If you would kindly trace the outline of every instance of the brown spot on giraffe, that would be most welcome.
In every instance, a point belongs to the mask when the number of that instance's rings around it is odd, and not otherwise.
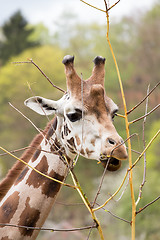
[[[15,182],[14,186],[15,185],[16,185],[22,181],[26,175],[29,169],[30,168],[26,167],[25,168],[19,176]]]
[[[61,137],[62,135],[62,139],[64,139],[64,134],[62,130]]]
[[[66,123],[64,126],[64,135],[66,136],[70,135],[68,134],[72,132],[71,131],[68,127]]]
[[[91,142],[92,145],[95,146],[95,139],[92,139]]]
[[[30,187],[31,185],[36,188],[37,188],[41,185],[42,185],[46,178],[40,174],[36,172],[33,169],[29,177],[26,182],[26,185],[27,183]],[[36,167],[37,170],[45,174],[47,174],[48,170],[48,164],[46,156],[44,155],[41,160],[39,164]]]
[[[50,128],[47,134],[46,135],[46,139],[49,140],[53,135],[56,130],[57,126],[57,118],[54,119],[56,120],[52,123]]]
[[[37,169],[44,173],[48,173],[50,168],[50,176],[63,181],[67,173],[67,165],[62,164],[63,158],[65,163],[65,156],[69,155],[70,161],[74,160],[75,155],[70,153],[77,147],[77,153],[81,149],[81,145],[75,147],[75,135],[81,134],[82,126],[80,119],[77,119],[77,123],[73,125],[76,120],[72,122],[68,117],[63,121],[69,110],[72,115],[77,106],[81,108],[82,100],[82,94],[81,87],[83,82],[83,90],[84,119],[88,120],[86,129],[84,127],[84,139],[85,149],[81,150],[82,155],[88,157],[86,152],[90,152],[94,149],[93,159],[98,160],[102,153],[106,158],[112,151],[114,147],[111,140],[109,141],[109,137],[114,140],[117,145],[121,141],[115,129],[112,125],[112,114],[117,108],[113,103],[111,104],[106,102],[106,94],[104,88],[104,64],[105,60],[101,57],[96,57],[94,61],[95,65],[91,77],[85,81],[76,74],[73,63],[74,57],[66,56],[63,61],[65,65],[65,69],[67,81],[67,91],[59,101],[55,101],[43,99],[38,96],[39,102],[46,112],[46,114],[50,114],[52,110],[56,110],[58,120],[53,120],[49,124],[43,134],[39,134],[33,145],[30,148],[22,157],[27,162],[31,160],[34,154],[33,161],[43,160],[37,165]],[[47,216],[54,202],[56,196],[62,185],[46,178],[30,170],[29,173],[28,182],[22,181],[21,187],[19,189],[19,195],[22,196],[25,188],[29,190],[25,194],[25,200],[19,205],[19,199],[16,200],[15,206],[18,205],[16,214],[13,217],[16,225],[25,225],[33,227],[38,225],[41,227]],[[9,196],[14,189],[9,190],[9,188],[13,185],[19,175],[26,167],[22,164],[17,164],[9,173],[0,186],[0,197],[2,198],[9,191],[7,196]],[[109,167],[113,165],[116,171],[119,166],[119,158],[122,160],[127,158],[126,148],[121,146],[121,151],[113,151],[113,156],[111,159]],[[22,235],[21,239],[35,238],[37,232],[33,230],[11,228],[7,228],[10,233],[14,232],[14,236],[16,236],[16,231],[20,231]],[[40,113],[42,110],[38,104],[35,108],[36,101],[32,98],[29,100],[25,101],[26,105]],[[52,150],[53,162],[46,160],[45,156],[48,157],[48,140],[52,138],[52,149],[50,145],[50,150]],[[8,221],[11,222],[10,215],[14,212],[9,203],[5,213],[8,213]],[[73,132],[71,140],[69,138],[69,131],[66,126],[67,122],[69,122],[68,126],[70,126]],[[95,149],[91,143],[91,139],[95,138]],[[36,198],[33,192],[33,187],[37,188],[36,191]],[[40,144],[43,149],[42,158],[40,152]],[[4,207],[9,198],[6,197],[3,206]],[[25,172],[24,171],[19,180],[24,178]],[[35,166],[35,162],[31,162],[31,166]],[[109,134],[111,135],[106,139],[105,136]],[[54,134],[54,129],[56,129],[56,134]],[[27,184],[32,187],[24,186]],[[63,173],[60,175],[56,172]],[[30,204],[34,202],[34,206]],[[5,228],[0,229],[5,231]],[[58,121],[58,130],[57,127],[57,122]],[[43,209],[41,206],[43,202]],[[62,131],[64,131],[62,136]],[[3,213],[3,208],[1,210]]]
[[[89,111],[91,115],[95,115],[98,122],[101,122],[102,117],[103,119],[103,113],[106,117],[106,112],[105,95],[104,88],[99,84],[92,86],[90,92],[90,98],[86,99],[84,102],[88,107],[89,105]]]
[[[1,240],[13,240],[8,237],[2,237]]]
[[[85,155],[85,153],[83,149],[81,149],[80,153],[83,155]]]
[[[59,190],[61,186],[61,184],[55,181],[45,178],[45,180],[42,186],[42,193],[46,195],[48,197],[52,197],[50,198],[54,197]],[[62,181],[64,180],[64,176],[62,176],[52,170],[49,175],[49,176],[58,180]]]
[[[35,159],[36,161],[39,156],[41,152],[41,148],[40,145],[34,154],[32,158],[32,163],[33,161],[34,163]]]
[[[70,145],[71,146],[75,149],[76,149],[75,143],[74,142],[74,138],[73,137],[68,140],[67,141]]]
[[[33,170],[32,171],[29,177],[26,182],[30,187],[31,185],[36,188],[42,186],[42,194],[44,194],[48,197],[54,197],[55,194],[59,191],[60,185],[60,184],[56,182],[45,177],[38,173]],[[52,170],[49,175],[48,172],[48,164],[47,160],[45,156],[44,155],[41,161],[37,166],[36,169],[45,174],[49,176],[57,179],[61,181],[65,178],[64,177],[58,174]]]
[[[76,153],[73,147],[71,147],[67,142],[67,146],[71,153],[75,154]]]
[[[78,146],[79,145],[81,144],[80,138],[76,135],[75,138]]]
[[[25,167],[25,166],[22,162],[18,161],[17,161],[9,171],[7,175],[0,183],[0,200],[3,198],[8,191],[11,186],[12,186],[19,175],[23,170]],[[22,154],[21,159],[25,161],[25,162],[29,162],[30,158],[31,159],[37,148],[40,144],[43,138],[43,136],[42,134],[38,134],[32,141],[28,149]],[[57,120],[56,116],[52,121],[48,123],[44,131],[43,132],[44,135],[46,135],[52,125],[55,126],[57,121]]]
[[[88,156],[90,156],[90,154],[91,154],[95,151],[89,150],[87,147],[86,150],[85,150]]]
[[[65,151],[64,147],[62,147],[60,143],[57,139],[58,138],[55,138],[54,142],[51,146],[50,149],[52,153],[60,156],[63,156]]]
[[[17,209],[19,202],[19,194],[17,191],[15,192],[10,196],[8,198],[3,204],[1,208],[0,209],[0,223],[9,223]],[[5,226],[0,226],[1,228]]]
[[[30,199],[31,198],[27,197],[25,205],[25,210],[21,213],[18,225],[22,226],[35,227],[40,215],[40,211],[34,208],[30,207],[29,203]],[[32,229],[23,228],[19,228],[20,233],[24,236],[32,236],[32,234],[34,230]]]

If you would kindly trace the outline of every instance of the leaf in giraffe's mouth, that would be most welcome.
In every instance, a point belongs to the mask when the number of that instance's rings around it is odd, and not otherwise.
[[[121,161],[113,157],[109,157],[109,158],[102,159],[100,160],[104,168],[106,167],[106,163],[108,165],[107,168],[108,171],[117,171],[121,166]]]

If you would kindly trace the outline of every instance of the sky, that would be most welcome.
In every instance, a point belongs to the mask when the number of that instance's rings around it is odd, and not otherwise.
[[[104,23],[106,19],[104,13],[96,10],[90,7],[78,0],[23,0],[0,0],[0,25],[2,25],[12,14],[18,10],[21,10],[27,21],[32,24],[36,24],[41,22],[51,30],[49,31],[53,31],[54,27],[54,22],[62,16],[63,12],[66,11],[77,15],[78,19],[83,22],[95,21],[99,23]],[[110,21],[117,20],[124,16],[132,15],[136,16],[137,13],[142,12],[149,10],[152,5],[157,1],[155,0],[121,0],[110,12]],[[87,0],[88,3],[92,4],[97,7],[104,9],[104,0]],[[110,6],[117,1],[110,0],[109,2]]]

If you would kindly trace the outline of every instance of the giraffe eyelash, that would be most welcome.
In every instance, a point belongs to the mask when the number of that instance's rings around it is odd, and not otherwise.
[[[72,122],[75,122],[81,119],[82,117],[82,111],[79,109],[75,109],[75,111],[76,112],[67,114],[68,119]]]

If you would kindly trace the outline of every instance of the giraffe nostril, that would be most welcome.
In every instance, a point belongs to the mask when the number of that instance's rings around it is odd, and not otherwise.
[[[114,145],[117,143],[111,138],[108,138],[108,140],[109,144]]]

